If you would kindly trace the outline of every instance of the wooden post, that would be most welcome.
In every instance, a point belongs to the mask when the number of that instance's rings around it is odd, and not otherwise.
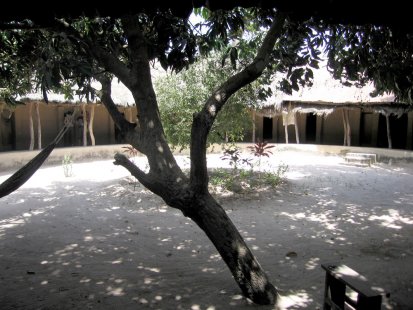
[[[34,132],[33,115],[33,104],[31,101],[29,104],[29,123],[30,137],[30,141],[29,150],[33,150],[34,148]]]
[[[288,139],[289,141],[288,134],[288,125],[284,125],[285,131],[285,140],[287,145],[289,143]]]
[[[294,116],[295,133],[296,137],[296,143],[298,144],[300,143],[299,136],[298,122],[297,119],[297,113],[295,113]]]
[[[346,146],[347,146],[347,124],[345,115],[345,111],[343,107],[342,112],[343,121],[344,131],[344,141],[343,145]]]
[[[83,103],[82,105],[83,123],[83,146],[87,146],[87,122],[86,107],[86,103]]]
[[[132,108],[130,107],[127,108],[128,114],[128,118],[129,122],[134,123],[135,123],[134,119],[133,118]]]
[[[390,122],[389,115],[387,114],[385,115],[386,119],[387,136],[388,140],[388,148],[391,149],[392,149],[392,143],[390,127]]]
[[[347,130],[347,142],[348,146],[351,146],[351,127],[349,119],[349,112],[350,111],[346,110],[346,114]]]
[[[343,117],[345,134],[344,145],[347,146],[351,146],[351,128],[349,118],[349,111],[344,109],[343,110]]]
[[[91,145],[94,146],[95,146],[95,139],[93,130],[93,126],[95,111],[95,105],[97,104],[92,103],[90,106],[90,118],[88,126],[90,139],[91,139]]]
[[[316,144],[322,144],[323,138],[324,117],[322,116],[317,116],[316,129]]]
[[[41,150],[42,148],[42,138],[41,121],[39,109],[39,102],[35,102],[36,113],[37,123],[37,130],[38,138],[37,136],[38,144],[38,149]]]

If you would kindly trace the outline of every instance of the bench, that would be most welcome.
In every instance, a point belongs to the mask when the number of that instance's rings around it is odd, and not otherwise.
[[[357,153],[347,152],[344,158],[345,159],[347,163],[353,163],[370,166],[371,164],[376,163],[377,159],[377,158],[376,154],[368,153]]]
[[[343,264],[339,264],[330,263],[320,265],[326,272],[324,297],[323,308],[325,310],[342,310],[346,309],[367,310],[381,310],[382,298],[380,293],[374,291],[369,287],[365,277]]]

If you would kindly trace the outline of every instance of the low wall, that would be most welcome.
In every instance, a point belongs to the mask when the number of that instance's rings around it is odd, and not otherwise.
[[[297,144],[275,144],[275,148],[271,149],[272,152],[287,151],[294,151],[314,153],[319,153],[327,155],[333,155],[344,156],[347,152],[376,153],[378,162],[386,162],[390,161],[394,162],[401,161],[413,162],[413,151],[378,148],[352,147],[329,145]],[[115,153],[124,151],[127,144],[115,144],[113,145],[105,145],[82,147],[73,147],[55,148],[43,166],[61,165],[65,155],[70,155],[74,163],[85,162],[95,160],[108,160],[113,159]],[[39,153],[39,151],[14,151],[10,152],[0,152],[0,173],[16,170],[24,165]],[[222,153],[223,149],[222,145],[215,145],[209,146],[208,153]],[[236,145],[244,152],[249,152],[248,147],[254,145],[251,143],[240,143]],[[181,151],[175,150],[174,154],[181,155],[189,155],[189,150],[185,149]]]

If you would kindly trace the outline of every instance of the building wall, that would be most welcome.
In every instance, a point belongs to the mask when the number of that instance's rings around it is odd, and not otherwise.
[[[6,151],[13,150],[14,148],[14,139],[15,141],[14,132],[14,118],[13,114],[8,108],[4,108],[4,106],[0,106],[0,151]]]
[[[300,143],[304,144],[307,143],[329,145],[343,145],[344,141],[344,136],[343,113],[342,109],[337,109],[327,116],[315,116],[315,132],[311,133],[307,124],[313,116],[306,114],[297,113],[297,119]],[[369,113],[363,112],[359,109],[349,109],[349,119],[351,130],[351,146],[381,147],[388,147],[387,138],[387,133],[385,127],[385,117],[376,113]],[[393,139],[393,148],[400,149],[413,149],[413,111],[399,118],[392,116],[390,118],[392,141]],[[285,136],[285,129],[283,123],[282,116],[277,115],[272,118],[273,124],[273,138],[266,141],[276,143],[286,143]],[[256,131],[256,140],[263,140],[263,116],[256,115],[256,127],[261,129]],[[288,125],[288,143],[296,143],[295,125]],[[252,139],[246,142],[252,142]]]
[[[314,116],[307,114],[297,114],[300,144],[306,144],[343,145],[344,135],[342,110],[338,109],[326,117]],[[0,112],[0,151],[21,150],[28,150],[30,142],[29,121],[29,105],[18,105],[11,117],[7,108]],[[351,146],[387,147],[387,140],[384,117],[378,114],[362,112],[358,109],[354,109],[349,112],[351,131]],[[50,143],[55,137],[64,124],[64,115],[69,111],[73,111],[77,106],[70,104],[40,103],[39,107],[42,127],[42,148]],[[121,143],[114,124],[103,104],[98,104],[95,108],[94,130],[96,145],[101,145]],[[413,111],[401,118],[391,117],[392,135],[396,144],[393,148],[406,149],[413,149]],[[271,122],[272,127],[271,139],[267,139],[268,142],[277,143],[285,143],[285,132],[282,116],[274,116],[265,122]],[[82,146],[82,126],[79,124],[68,131],[58,146],[62,147],[75,146]],[[264,135],[263,116],[255,115],[255,133],[256,141],[263,140]],[[118,107],[128,121],[135,121],[137,114],[136,107]],[[295,127],[289,124],[288,129],[289,143],[296,143]],[[33,108],[33,117],[35,136],[35,150],[37,147],[37,124],[36,115]],[[309,132],[310,118],[315,120],[314,133]],[[247,132],[244,142],[252,142],[252,132]],[[91,106],[87,106],[88,114]],[[90,140],[88,135],[88,145],[90,145]],[[403,133],[397,132],[403,129]]]
[[[65,113],[72,112],[77,109],[78,120],[72,128],[67,132],[58,146],[60,147],[79,146],[83,146],[83,130],[81,109],[78,105],[59,103],[52,103],[46,104],[40,101],[39,106],[39,110],[41,122],[42,146],[43,147],[51,143],[64,125],[64,121]],[[6,121],[4,116],[0,117],[0,151],[17,150],[28,150],[30,143],[29,112],[30,104],[17,106],[10,120]],[[115,136],[115,125],[105,107],[98,103],[95,107],[95,112],[93,129],[96,145],[101,145],[119,143]],[[136,120],[137,112],[136,107],[119,107],[120,111],[125,114],[126,118],[131,121]],[[37,140],[37,120],[35,110],[33,107],[33,119],[35,139],[35,149],[38,149]],[[91,108],[88,104],[87,109],[88,118],[89,117]],[[90,138],[88,132],[88,145],[90,145]],[[9,143],[12,136],[13,143]]]

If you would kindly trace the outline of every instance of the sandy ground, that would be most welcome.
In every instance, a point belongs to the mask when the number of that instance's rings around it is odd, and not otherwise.
[[[18,191],[0,200],[0,309],[256,309],[274,309],[275,307],[255,306],[242,296],[228,269],[202,231],[178,211],[167,207],[162,200],[134,182],[122,167],[114,166],[111,161],[73,164],[73,177],[64,177],[62,166],[42,168]],[[382,309],[413,309],[413,164],[380,164],[366,168],[344,165],[342,158],[333,156],[322,157],[311,153],[279,152],[263,166],[275,168],[281,162],[289,166],[284,183],[274,190],[259,191],[246,195],[222,195],[218,197],[275,285],[279,288],[281,296],[277,309],[321,309],[325,274],[319,265],[324,262],[339,262],[350,266],[365,277],[369,286],[385,295]],[[211,167],[224,165],[217,155],[209,155],[208,163]],[[188,158],[178,157],[182,164],[188,163]],[[0,182],[7,178],[7,174],[0,175]],[[144,163],[136,157],[137,162],[144,167]]]

